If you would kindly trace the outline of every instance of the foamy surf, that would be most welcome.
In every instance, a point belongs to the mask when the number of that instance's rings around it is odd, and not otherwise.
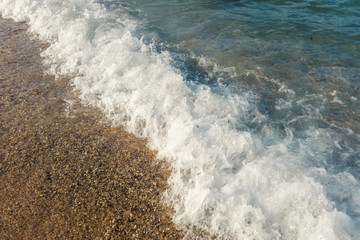
[[[357,179],[347,171],[330,172],[321,164],[326,162],[327,152],[340,147],[335,130],[309,128],[302,138],[295,136],[290,128],[284,128],[285,136],[266,122],[269,118],[258,109],[259,98],[250,91],[238,92],[221,85],[208,85],[184,80],[183,73],[172,64],[171,52],[166,51],[156,52],[151,45],[133,35],[140,20],[133,17],[123,7],[107,8],[96,1],[61,1],[1,0],[0,9],[3,17],[10,17],[18,21],[28,21],[31,31],[38,34],[39,38],[50,43],[50,47],[43,53],[53,75],[73,75],[73,85],[79,90],[83,101],[101,109],[116,124],[122,124],[131,132],[148,139],[150,148],[158,150],[158,158],[167,158],[173,169],[169,182],[170,186],[163,199],[175,208],[174,222],[181,227],[190,225],[198,230],[205,231],[222,239],[360,239],[358,218],[360,211],[360,188]],[[292,95],[294,91],[283,86],[282,91]],[[286,102],[278,108],[288,108]],[[254,71],[250,74],[258,75],[262,73]],[[188,235],[197,234],[189,230]],[[103,3],[109,5],[110,0]],[[252,127],[260,128],[255,131]]]

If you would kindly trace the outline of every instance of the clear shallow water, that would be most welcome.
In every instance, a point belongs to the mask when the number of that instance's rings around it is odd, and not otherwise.
[[[174,168],[165,200],[173,205],[176,211],[174,222],[180,225],[190,224],[223,238],[236,239],[359,239],[360,199],[359,173],[360,169],[359,84],[359,30],[360,10],[358,1],[166,1],[84,1],[17,1],[3,0],[0,4],[2,16],[29,21],[32,31],[38,33],[40,38],[51,43],[50,48],[43,53],[55,74],[70,74],[74,76],[73,84],[81,91],[84,101],[99,107],[117,124],[122,124],[129,130],[142,137],[147,137],[152,148],[159,150],[159,157],[166,157]]]
[[[211,75],[217,71],[226,76],[217,76],[216,81],[243,89],[248,88],[257,91],[263,96],[271,109],[274,101],[279,101],[279,98],[289,100],[288,96],[278,92],[285,87],[294,91],[300,98],[304,98],[306,94],[323,94],[328,102],[340,100],[346,101],[345,105],[350,106],[350,111],[337,110],[339,120],[339,125],[344,125],[344,121],[355,118],[360,113],[353,98],[359,96],[359,84],[360,30],[359,32],[360,12],[359,3],[344,1],[270,1],[172,1],[165,5],[162,1],[135,1],[134,8],[139,11],[139,15],[144,16],[147,26],[159,33],[157,40],[161,43],[166,42],[168,47],[187,53],[196,60],[187,63],[190,72],[196,63]],[[353,130],[359,131],[359,122],[355,123],[348,123]],[[214,68],[215,63],[225,69],[224,71]],[[205,74],[199,78],[208,79],[212,77]],[[337,109],[334,103],[332,109]],[[355,111],[355,117],[351,112]]]

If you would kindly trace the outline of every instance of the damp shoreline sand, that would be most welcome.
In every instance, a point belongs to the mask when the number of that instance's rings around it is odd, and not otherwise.
[[[163,191],[167,188],[167,179],[169,171],[164,162],[155,158],[155,153],[146,147],[146,141],[137,138],[120,127],[112,127],[98,110],[81,104],[70,86],[68,77],[57,79],[45,73],[46,68],[42,64],[41,51],[47,46],[30,36],[25,23],[18,23],[0,18],[0,170],[0,239],[181,239],[184,233],[175,227],[171,219],[173,211],[161,201]]]

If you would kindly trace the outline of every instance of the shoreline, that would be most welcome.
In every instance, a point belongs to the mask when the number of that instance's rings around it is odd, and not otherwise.
[[[41,239],[45,238],[90,239],[181,239],[184,233],[176,228],[171,219],[173,211],[170,207],[164,206],[161,200],[162,194],[167,187],[167,179],[170,173],[164,161],[160,161],[155,158],[155,153],[146,147],[146,140],[139,139],[127,132],[121,127],[111,127],[99,110],[82,105],[68,84],[69,79],[63,78],[55,80],[54,76],[46,75],[39,49],[45,49],[46,45],[37,40],[31,39],[27,32],[26,23],[18,23],[0,18],[0,149],[0,235],[7,239]]]

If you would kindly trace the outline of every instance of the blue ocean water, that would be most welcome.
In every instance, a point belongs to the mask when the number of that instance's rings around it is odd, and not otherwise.
[[[233,88],[237,91],[250,90],[256,93],[260,99],[257,107],[261,113],[267,115],[269,122],[264,123],[279,130],[278,135],[286,136],[285,129],[291,129],[294,135],[301,138],[306,138],[306,131],[311,128],[330,128],[338,133],[341,150],[329,151],[327,158],[328,168],[335,172],[347,169],[357,176],[360,172],[359,144],[360,122],[360,109],[359,105],[360,89],[360,1],[310,1],[196,1],[143,1],[139,0],[120,4],[127,7],[132,14],[144,21],[138,30],[138,36],[145,36],[148,42],[157,43],[160,50],[166,49],[173,53],[174,67],[180,69],[186,80],[210,84],[221,84]],[[249,124],[253,131],[259,132],[264,125]],[[340,159],[339,155],[347,151],[354,152],[345,159]]]
[[[164,201],[175,208],[174,223],[189,230],[187,237],[198,237],[191,227],[206,232],[220,239],[360,239],[360,60],[360,2],[353,0],[332,1],[288,0],[281,1],[219,0],[92,0],[1,0],[0,14],[18,21],[25,20],[41,40],[49,42],[51,46],[43,53],[50,72],[56,75],[69,75],[73,77],[71,82],[80,93],[83,101],[99,108],[116,124],[121,124],[137,135],[148,139],[149,147],[157,150],[159,158],[166,158],[172,167],[172,174],[169,180],[170,187],[164,195]]]
[[[293,101],[277,92],[284,85],[294,91],[299,98],[306,98],[306,95],[319,94],[325,96],[328,106],[315,106],[319,104],[314,102],[312,107],[323,107],[323,115],[329,115],[329,120],[340,128],[345,126],[359,133],[360,131],[359,119],[360,109],[355,98],[359,99],[360,75],[360,1],[344,1],[167,1],[135,1],[123,4],[131,9],[133,14],[145,21],[138,31],[139,36],[151,37],[148,41],[157,43],[175,54],[186,55],[182,68],[190,80],[213,81],[241,89],[245,88],[257,91],[263,99],[264,111],[273,109],[270,114],[280,120],[283,116],[277,116],[274,106],[278,100]],[[220,72],[218,77],[213,75],[215,64],[229,70]],[[201,56],[212,60],[207,66],[202,66]],[[262,76],[249,76],[248,71],[260,72]],[[293,108],[297,115],[302,113]],[[277,80],[276,84],[268,79]]]

